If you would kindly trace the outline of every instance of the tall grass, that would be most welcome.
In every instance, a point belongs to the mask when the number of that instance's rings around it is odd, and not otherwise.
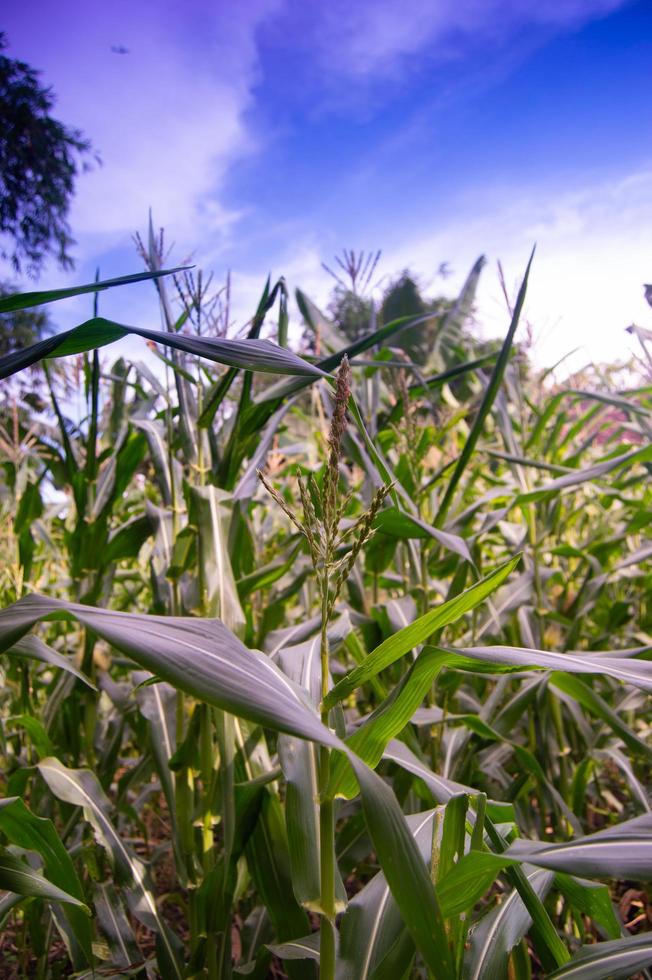
[[[128,280],[79,287],[96,295],[92,318],[74,329],[0,360],[3,378],[41,363],[52,411],[36,417],[10,386],[2,413],[2,647],[0,873],[3,957],[17,975],[346,978],[630,977],[652,965],[649,892],[652,863],[649,694],[652,689],[649,542],[652,386],[620,391],[596,375],[595,386],[554,386],[526,367],[514,347],[530,266],[496,352],[458,346],[446,371],[431,376],[394,349],[402,329],[416,330],[424,319],[402,318],[349,344],[302,293],[299,298],[307,329],[319,330],[321,356],[303,356],[289,349],[287,285],[267,283],[244,337],[226,336],[202,281],[162,269],[159,245],[151,234],[144,255],[161,303],[164,330],[126,327],[100,317],[96,292]],[[57,387],[52,358],[79,357],[86,408],[75,420]],[[160,370],[97,353],[127,333],[141,335],[158,353]],[[68,290],[0,301],[13,310],[65,298]],[[450,315],[467,315],[469,285]]]

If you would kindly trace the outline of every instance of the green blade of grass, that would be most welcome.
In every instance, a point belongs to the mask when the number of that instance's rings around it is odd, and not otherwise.
[[[524,303],[530,270],[534,255],[533,249],[520,287],[511,322],[472,428],[446,488],[434,521],[435,527],[441,527],[445,521],[457,488],[471,458],[501,384]]]

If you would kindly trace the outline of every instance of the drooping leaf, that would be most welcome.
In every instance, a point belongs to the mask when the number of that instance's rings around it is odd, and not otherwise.
[[[119,967],[126,968],[139,963],[141,956],[132,928],[123,909],[115,889],[110,883],[103,883],[98,885],[95,891],[94,904],[99,924],[109,943],[114,963]]]
[[[366,823],[387,880],[408,928],[426,963],[444,980],[452,980],[453,972],[441,913],[435,892],[392,790],[322,724],[303,693],[265,657],[248,650],[219,620],[149,616],[116,612],[30,595],[0,613],[0,644],[11,645],[39,620],[54,614],[72,615],[133,659],[137,663],[185,691],[205,701],[270,728],[294,734],[347,753],[360,786]],[[55,776],[58,792],[69,792],[76,802],[89,793],[79,795],[76,779],[55,760],[49,761],[46,772]],[[115,857],[124,847],[99,803],[91,811],[116,847]],[[81,770],[85,782],[93,778],[91,772]]]
[[[25,862],[19,859],[5,848],[0,848],[0,888],[24,897],[37,897],[44,898],[50,901],[66,903],[81,908],[87,908],[81,901],[58,887],[36,872]]]
[[[278,741],[279,760],[286,780],[285,816],[288,832],[288,847],[292,872],[292,886],[297,900],[306,908],[314,912],[321,912],[321,851],[319,817],[319,801],[318,750],[316,746],[291,736],[281,736]],[[280,651],[279,664],[286,675],[302,688],[314,705],[319,701],[321,680],[320,657],[320,634],[305,642]],[[346,907],[346,893],[333,855],[335,871],[335,904],[338,913]],[[342,636],[336,620],[328,632],[330,648],[333,652]],[[342,617],[343,633],[348,632],[348,617]]]
[[[48,357],[59,357],[95,349],[130,335],[139,336],[150,341],[222,364],[252,371],[318,378],[326,376],[325,372],[284,348],[278,346],[267,340],[242,340],[201,337],[184,334],[176,334],[120,324],[101,317],[95,317],[76,327],[0,358],[0,379],[6,378]]]
[[[637,736],[599,694],[580,678],[566,673],[552,673],[550,682],[557,688],[565,692],[585,708],[588,712],[604,721],[623,741],[634,753],[652,759],[652,747]]]
[[[594,654],[558,653],[533,649],[502,646],[489,646],[485,647],[467,647],[446,651],[450,656],[450,665],[465,669],[482,669],[474,665],[479,661],[484,662],[488,669],[500,670],[500,665],[509,670],[528,668],[548,669],[575,674],[592,674],[609,676],[649,692],[652,691],[652,662],[637,660],[625,660]]]
[[[86,686],[93,690],[98,689],[83,672],[79,670],[71,660],[48,646],[36,636],[25,636],[5,651],[7,655],[22,658],[32,659],[61,669],[75,676]]]
[[[554,885],[567,900],[575,911],[590,917],[604,932],[608,939],[615,939],[620,938],[622,931],[622,925],[615,912],[609,889],[604,883],[587,880],[557,871],[554,881]]]
[[[532,920],[517,891],[513,889],[501,903],[480,919],[470,931],[468,948],[464,960],[464,980],[502,980],[507,974],[507,963],[510,952],[528,931]],[[551,872],[540,869],[526,869],[527,878],[539,898],[544,899],[550,889],[554,876]]]
[[[137,688],[135,695],[140,712],[149,723],[151,749],[156,762],[156,766],[171,816],[175,814],[174,797],[174,786],[169,763],[176,751],[176,693],[171,686],[162,682],[149,685],[143,683],[153,676],[146,672],[136,671],[133,675],[133,680]]]
[[[467,543],[458,535],[443,531],[433,527],[414,515],[402,512],[395,508],[386,508],[380,511],[374,523],[374,527],[382,533],[394,536],[400,539],[425,539],[432,538],[449,550],[459,555],[466,561],[473,562]]]
[[[549,975],[549,980],[601,980],[627,980],[652,965],[652,933],[648,932],[629,938],[599,943],[584,948],[564,966]]]
[[[232,503],[231,495],[213,485],[188,487],[189,521],[197,528],[198,546],[198,559],[201,565],[198,578],[203,594],[200,598],[200,608],[208,615],[218,617],[231,630],[237,633],[244,627],[245,616],[241,606],[233,574],[228,546],[228,538],[232,515],[231,507]]]
[[[39,771],[54,795],[68,803],[82,807],[86,818],[91,824],[99,841],[108,850],[118,874],[125,884],[132,913],[156,934],[157,949],[162,973],[182,980],[183,972],[178,940],[161,918],[151,887],[148,882],[144,866],[118,834],[110,817],[110,805],[95,775],[89,769],[69,769],[56,758],[47,758],[38,763]]]
[[[337,980],[369,980],[383,961],[398,939],[406,930],[384,874],[380,871],[352,899],[341,922],[340,933],[340,943],[336,974]],[[435,810],[430,810],[423,813],[407,816],[407,823],[420,851],[424,864],[429,863],[432,839]],[[414,946],[409,940],[403,952],[404,960],[408,964],[414,953]]]
[[[556,495],[565,490],[597,479],[620,467],[637,462],[650,462],[652,458],[652,446],[646,445],[616,456],[612,456],[604,461],[577,471],[559,477],[527,492],[521,493],[516,496],[514,503],[525,504],[542,500]]]
[[[402,732],[430,689],[442,664],[438,655],[426,650],[419,655],[400,682],[374,711],[346,740],[348,746],[373,769],[377,766],[388,743]],[[346,759],[340,755],[332,766],[329,793],[349,798],[356,794],[357,787],[353,773]]]
[[[93,962],[91,926],[82,888],[71,858],[60,838],[52,821],[35,815],[19,797],[0,799],[0,829],[11,843],[27,850],[38,852],[42,859],[45,875],[50,883],[69,896],[64,907],[64,913],[89,965]]]
[[[540,867],[589,878],[598,877],[630,878],[634,880],[652,880],[652,813],[647,813],[636,818],[613,826],[605,830],[566,842],[552,844],[522,839],[516,840],[505,853],[506,857],[527,861]]]
[[[291,940],[281,944],[268,944],[268,947],[271,952],[283,960],[295,960],[308,959],[319,962],[319,941],[320,937],[318,932],[300,938],[295,940]]]

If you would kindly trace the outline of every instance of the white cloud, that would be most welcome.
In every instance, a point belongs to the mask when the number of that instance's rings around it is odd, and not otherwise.
[[[591,362],[625,359],[637,347],[624,328],[632,322],[649,326],[652,314],[643,296],[642,283],[652,281],[652,250],[648,231],[652,224],[652,167],[621,178],[600,181],[585,179],[581,189],[570,190],[528,185],[487,188],[459,198],[449,210],[456,216],[443,222],[437,214],[423,213],[420,225],[438,229],[425,235],[392,223],[392,247],[384,249],[377,276],[392,276],[407,267],[415,272],[429,295],[441,291],[454,297],[479,253],[490,259],[481,279],[477,307],[478,330],[485,337],[505,335],[509,319],[497,272],[497,260],[501,261],[513,299],[533,245],[537,245],[523,319],[531,322],[534,340],[533,359],[539,367],[550,366],[575,348],[580,348],[564,365],[569,372]],[[240,323],[248,319],[257,304],[267,272],[285,277],[291,292],[298,286],[325,310],[334,283],[320,265],[335,249],[330,229],[309,232],[297,225],[287,225],[268,245],[269,266],[254,265],[233,274],[234,313]],[[455,274],[446,282],[435,276],[441,261],[448,261]],[[379,301],[387,278],[374,293]]]
[[[416,54],[439,59],[504,41],[521,30],[568,30],[622,6],[625,0],[425,0],[383,0],[353,4],[348,0],[245,0],[236,4],[206,0],[184,5],[176,0],[116,0],[90,3],[82,24],[78,4],[34,0],[31,6],[40,30],[10,11],[4,17],[12,45],[10,53],[40,67],[58,95],[58,115],[82,128],[102,153],[105,166],[80,179],[72,217],[81,257],[119,251],[121,267],[130,271],[138,266],[128,243],[131,231],[143,227],[150,204],[157,224],[166,225],[177,245],[174,259],[196,246],[200,260],[218,263],[240,215],[225,203],[222,190],[226,173],[242,155],[258,151],[267,135],[252,133],[247,118],[259,79],[257,35],[273,17],[277,29],[291,25],[300,41],[302,65],[313,55],[325,88],[334,77],[355,89],[369,77],[382,81],[409,68]],[[533,241],[538,241],[527,310],[538,337],[537,361],[549,364],[579,343],[584,349],[575,362],[625,355],[630,341],[622,329],[633,320],[648,324],[650,311],[642,298],[641,283],[652,278],[649,229],[652,225],[652,170],[570,192],[557,188],[511,187],[491,193],[485,187],[463,201],[455,220],[442,224],[439,215],[423,213],[421,224],[438,228],[435,234],[419,235],[404,227],[402,240],[383,256],[383,269],[393,273],[408,265],[429,281],[440,262],[448,259],[457,271],[457,287],[481,250],[503,261],[510,283],[522,272]],[[298,285],[325,306],[332,282],[319,265],[338,247],[337,218],[313,234],[300,219],[285,228],[275,226],[263,246],[274,275],[284,274],[291,289]],[[157,326],[157,308],[151,284],[102,295],[100,312],[123,321]],[[242,323],[255,308],[268,268],[261,260],[234,272],[235,315]],[[480,319],[487,334],[504,333],[507,318],[493,265],[485,270],[480,293]],[[84,297],[53,309],[59,326],[67,326],[90,314],[90,302]],[[56,272],[50,282],[79,281],[79,273],[66,277]],[[129,54],[112,54],[111,45],[125,45]],[[402,232],[392,215],[392,241]],[[248,242],[259,256],[259,242]]]
[[[187,5],[171,0],[115,0],[90,3],[87,9],[69,2],[55,4],[42,0],[31,6],[40,26],[37,33],[25,15],[6,18],[12,56],[22,57],[40,69],[57,94],[57,115],[89,136],[104,163],[79,179],[71,216],[73,231],[88,247],[90,235],[94,249],[116,244],[116,237],[143,226],[150,205],[158,223],[174,227],[178,243],[186,245],[204,236],[218,239],[227,233],[238,215],[220,202],[219,192],[226,170],[239,156],[256,148],[244,121],[257,75],[256,31],[278,6],[279,0],[251,0],[234,8],[209,1]],[[112,48],[126,49],[127,53],[116,53]]]
[[[624,5],[628,0],[543,0],[534,4],[529,0],[400,0],[383,0],[353,4],[348,0],[331,0],[327,3],[308,5],[309,14],[301,0],[296,1],[306,11],[305,24],[320,59],[330,72],[338,72],[350,79],[359,79],[365,76],[383,77],[411,68],[410,59],[418,53],[427,55],[431,60],[442,61],[466,54],[469,48],[484,49],[485,58],[491,54],[491,45],[505,41],[522,29],[564,30],[577,28],[594,18],[606,15]]]
[[[643,297],[642,284],[652,279],[652,252],[648,230],[652,225],[652,168],[622,178],[589,183],[580,190],[566,191],[551,188],[511,187],[466,200],[462,214],[432,235],[415,237],[406,231],[400,244],[384,256],[384,264],[391,269],[412,268],[428,282],[440,261],[449,260],[457,273],[450,288],[458,288],[477,255],[483,250],[491,261],[484,272],[478,297],[478,321],[484,334],[491,337],[506,332],[508,318],[496,270],[496,260],[501,259],[509,285],[515,293],[533,244],[537,243],[524,317],[532,323],[535,338],[534,359],[541,366],[551,365],[577,346],[581,349],[568,363],[577,368],[589,362],[626,358],[635,345],[623,329],[633,321],[646,326],[650,321],[650,309]]]

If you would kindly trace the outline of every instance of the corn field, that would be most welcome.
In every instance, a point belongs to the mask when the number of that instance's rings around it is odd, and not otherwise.
[[[506,318],[506,337],[488,353],[459,343],[481,266],[475,266],[457,301],[436,320],[440,370],[425,373],[395,346],[402,330],[418,331],[434,317],[400,318],[350,341],[298,290],[306,334],[302,353],[289,328],[287,284],[269,282],[243,335],[230,338],[207,312],[201,278],[185,270],[164,270],[153,236],[145,250],[148,272],[59,292],[18,294],[0,301],[0,312],[26,309],[88,292],[90,320],[0,358],[2,467],[0,498],[0,698],[0,973],[7,977],[407,980],[649,977],[652,966],[652,816],[650,807],[652,654],[652,550],[647,533],[652,513],[652,383],[625,388],[599,372],[582,388],[560,385],[527,365],[517,343],[530,266]],[[161,304],[162,328],[127,327],[100,316],[102,290],[149,278]],[[112,359],[110,344],[128,335],[146,339],[153,353],[148,361]],[[652,357],[652,334],[637,327],[641,350]]]

